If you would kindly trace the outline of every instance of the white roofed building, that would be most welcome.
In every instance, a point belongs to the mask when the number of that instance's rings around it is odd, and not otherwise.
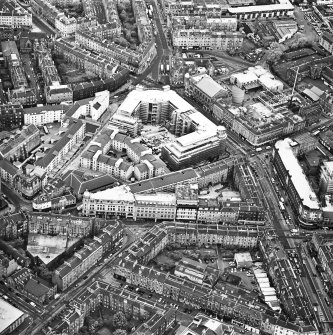
[[[273,154],[273,162],[278,175],[283,187],[287,193],[289,201],[295,211],[300,216],[298,217],[300,224],[306,227],[310,227],[314,226],[322,220],[322,210],[319,201],[310,184],[300,164],[299,163],[293,148],[298,146],[297,142],[293,142],[290,138],[287,138],[276,142]]]
[[[230,82],[238,87],[242,89],[248,90],[260,87],[262,87],[266,90],[277,92],[282,92],[283,88],[283,83],[275,78],[270,72],[259,65],[249,68],[242,73],[235,73],[230,76]]]
[[[287,0],[279,0],[280,3],[274,4],[265,5],[247,6],[236,7],[228,8],[228,12],[232,15],[236,15],[237,19],[244,20],[248,20],[260,18],[267,18],[280,17],[284,16],[293,17],[294,6]]]
[[[85,192],[83,198],[83,211],[84,215],[101,217],[122,216],[128,218],[133,218],[134,220],[147,218],[157,220],[174,220],[176,216],[176,195],[173,193],[168,193],[134,194],[129,187],[130,186],[123,185],[95,193]]]
[[[222,155],[225,152],[226,138],[227,137],[225,128],[222,126],[214,127],[213,129],[205,130],[199,129],[191,133],[185,135],[179,138],[174,142],[168,143],[162,147],[162,153],[161,158],[166,161],[168,166],[173,170],[177,170],[194,165],[203,160],[209,160]]]
[[[138,124],[139,120],[143,123],[157,125],[170,120],[170,132],[180,137],[173,143],[166,144],[162,149],[162,157],[173,169],[177,170],[198,163],[203,160],[208,159],[215,158],[221,155],[225,152],[226,133],[225,128],[221,126],[217,126],[205,117],[174,91],[170,90],[170,86],[164,86],[162,90],[144,89],[143,86],[137,85],[135,90],[131,91],[125,100],[119,107],[116,113],[111,120],[111,124],[120,128],[128,130],[131,135],[138,135],[130,131],[127,124],[133,120],[133,127]],[[223,88],[208,76],[205,75],[200,77],[205,81],[198,84],[207,97],[218,97],[223,90]]]
[[[6,301],[1,298],[0,299],[0,334],[7,334],[13,332],[24,320],[26,316],[23,312],[13,306]]]

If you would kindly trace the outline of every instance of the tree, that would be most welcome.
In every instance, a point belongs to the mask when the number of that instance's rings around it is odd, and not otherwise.
[[[288,49],[282,44],[280,44],[276,42],[275,42],[271,44],[271,48],[267,53],[267,62],[271,63],[272,64],[278,62],[286,49]]]
[[[117,329],[114,333],[113,331],[113,335],[127,335],[127,334],[126,330],[121,329]]]
[[[126,328],[127,324],[126,316],[125,316],[123,312],[117,312],[113,317],[113,324],[114,326],[122,329]]]

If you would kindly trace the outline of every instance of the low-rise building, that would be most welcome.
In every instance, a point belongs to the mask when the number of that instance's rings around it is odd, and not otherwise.
[[[56,285],[50,283],[41,278],[34,276],[32,272],[25,268],[19,270],[12,274],[8,280],[10,286],[14,288],[19,291],[22,295],[35,302],[41,304],[48,302],[50,300],[54,299],[55,294],[57,293],[57,289]]]
[[[237,268],[251,268],[252,264],[252,258],[249,252],[245,252],[241,253],[236,253],[234,256],[234,260],[236,264]]]

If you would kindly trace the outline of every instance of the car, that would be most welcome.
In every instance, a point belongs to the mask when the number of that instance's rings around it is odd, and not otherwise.
[[[154,295],[150,294],[149,293],[148,298],[150,298]]]

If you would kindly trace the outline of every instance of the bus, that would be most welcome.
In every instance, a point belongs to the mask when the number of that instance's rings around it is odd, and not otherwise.
[[[44,131],[47,136],[49,134],[49,130],[48,130],[47,126],[43,126]]]
[[[313,132],[312,135],[317,136],[320,132],[320,130],[317,130]]]
[[[279,206],[281,210],[281,211],[285,211],[285,207],[283,203],[281,201],[279,202]]]

